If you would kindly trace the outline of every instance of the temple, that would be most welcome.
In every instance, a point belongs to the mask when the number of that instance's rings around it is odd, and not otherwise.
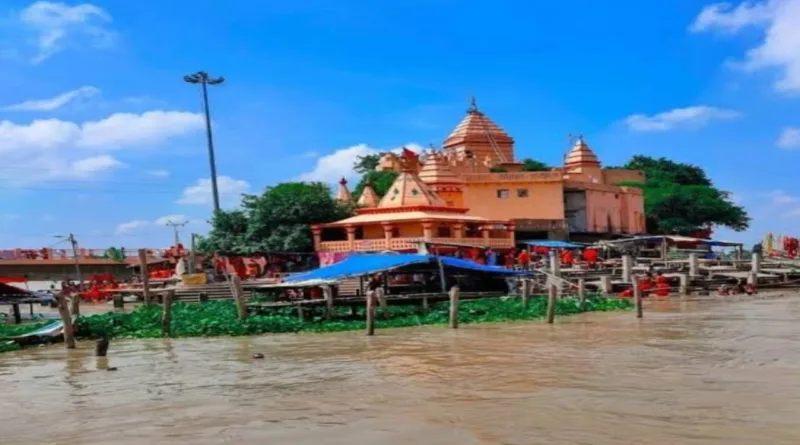
[[[404,250],[421,241],[433,243],[462,243],[481,247],[512,248],[515,240],[538,239],[557,239],[590,240],[645,232],[644,198],[641,189],[616,185],[625,182],[644,182],[644,173],[637,170],[603,168],[599,159],[583,137],[577,137],[564,157],[563,165],[544,171],[526,171],[526,165],[516,158],[513,138],[479,109],[473,99],[463,119],[445,139],[441,148],[417,154],[405,149],[400,154],[388,153],[380,159],[378,169],[399,171],[399,176],[386,195],[380,199],[371,186],[367,186],[355,202],[359,207],[356,216],[334,223],[315,226],[313,231],[318,252]],[[336,197],[343,201],[354,201],[343,179]]]
[[[456,204],[464,200],[459,196],[463,191],[456,176],[442,163],[430,157],[418,174],[415,170],[420,168],[418,157],[410,151],[404,151],[403,156],[394,160],[401,171],[385,196],[378,201],[374,190],[370,184],[366,185],[357,203],[359,207],[355,216],[333,223],[312,226],[316,251],[321,252],[385,251],[417,251],[420,241],[442,245],[468,245],[508,249],[514,246],[514,225],[513,221],[492,219],[468,214],[469,209]],[[337,199],[351,195],[346,186],[346,180],[341,180]]]

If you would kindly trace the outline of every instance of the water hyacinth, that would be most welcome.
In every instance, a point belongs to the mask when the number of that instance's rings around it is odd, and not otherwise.
[[[172,336],[177,337],[237,336],[273,333],[321,332],[333,332],[365,329],[365,310],[363,306],[358,307],[355,314],[351,314],[349,307],[337,307],[335,315],[331,321],[324,321],[324,308],[307,308],[304,321],[298,317],[296,308],[271,309],[252,315],[243,321],[238,321],[235,303],[231,301],[211,301],[203,303],[174,303],[172,311]],[[78,335],[83,338],[161,338],[161,307],[156,305],[138,307],[130,313],[110,313],[80,317],[77,322]],[[523,307],[522,302],[517,298],[467,300],[460,302],[459,315],[460,323],[483,323],[542,319],[546,314],[547,297],[532,297],[527,308]],[[432,303],[426,313],[417,305],[389,305],[390,319],[385,319],[377,307],[376,329],[425,325],[445,325],[448,320],[449,302]],[[577,299],[562,299],[557,302],[556,314],[562,316],[591,311],[607,311],[631,308],[631,301],[595,296],[590,296],[582,307]]]

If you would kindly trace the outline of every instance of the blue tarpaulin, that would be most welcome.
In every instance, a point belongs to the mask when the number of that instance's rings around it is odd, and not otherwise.
[[[575,244],[569,242],[553,240],[531,240],[524,243],[531,246],[542,247],[562,249],[577,249],[582,247],[581,245]]]
[[[425,264],[433,262],[440,258],[444,266],[498,274],[513,275],[523,274],[522,272],[495,266],[487,266],[468,261],[450,257],[429,255],[409,254],[355,254],[340,262],[307,272],[287,276],[283,281],[288,282],[293,282],[311,280],[334,280],[349,277],[360,276],[387,271],[414,264]]]

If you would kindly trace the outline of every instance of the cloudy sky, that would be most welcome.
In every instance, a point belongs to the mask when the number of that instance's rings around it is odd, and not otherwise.
[[[172,238],[165,221],[188,222],[184,231],[205,232],[211,198],[199,88],[181,82],[183,75],[203,69],[227,81],[210,89],[223,206],[235,206],[239,195],[288,179],[333,181],[348,175],[355,156],[407,144],[439,144],[463,115],[468,96],[475,95],[481,108],[517,139],[517,155],[559,164],[570,134],[582,133],[606,165],[619,164],[638,152],[701,165],[754,216],[753,231],[744,235],[722,232],[721,237],[754,240],[767,231],[797,233],[800,211],[800,31],[800,0],[778,0],[742,3],[611,1],[534,2],[457,0],[244,2],[157,1],[73,3],[5,1],[0,7],[0,189],[5,207],[0,215],[0,247],[39,247],[57,242],[52,235],[73,232],[85,246],[165,246]]]

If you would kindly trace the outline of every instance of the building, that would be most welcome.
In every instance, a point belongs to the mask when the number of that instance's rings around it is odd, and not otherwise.
[[[331,223],[312,226],[315,248],[319,253],[395,251],[416,251],[421,242],[447,246],[471,246],[500,249],[514,248],[514,222],[507,220],[470,215],[468,208],[461,206],[463,188],[457,177],[441,162],[431,157],[418,174],[414,170],[418,168],[416,156],[407,154],[394,160],[401,172],[386,195],[379,200],[371,185],[367,185],[357,202],[359,206],[355,216]],[[339,200],[353,202],[346,181],[342,180],[336,196]]]
[[[525,165],[516,158],[513,138],[476,107],[474,99],[465,116],[445,140],[441,149],[421,154],[416,171],[421,180],[449,206],[468,209],[464,215],[513,222],[517,239],[564,239],[585,240],[611,237],[645,232],[644,198],[641,189],[616,185],[623,182],[644,182],[644,173],[636,170],[602,168],[600,161],[583,137],[578,137],[564,158],[563,164],[548,171],[524,171]],[[378,168],[400,170],[402,155],[388,154],[381,159]]]
[[[124,279],[134,275],[136,271],[134,267],[140,263],[135,249],[126,255],[118,249],[77,249],[78,256],[77,261],[71,249],[60,249],[44,248],[42,249],[12,249],[0,250],[0,282],[27,282],[31,290],[48,289],[52,283],[57,286],[63,280],[77,280],[76,263],[80,265],[83,278],[88,280],[95,275],[111,274],[117,279]],[[160,263],[166,261],[163,249],[148,249],[148,264]]]

